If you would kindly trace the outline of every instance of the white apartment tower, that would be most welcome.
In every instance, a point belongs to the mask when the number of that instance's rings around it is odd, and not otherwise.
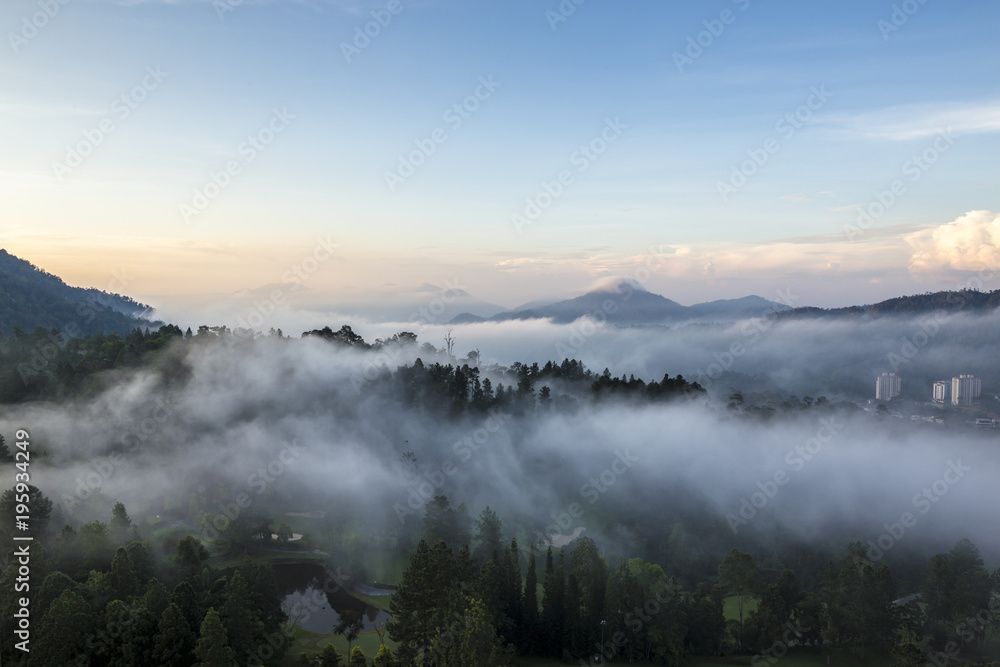
[[[894,373],[883,373],[876,378],[876,400],[888,401],[900,394],[901,386],[901,377]]]
[[[938,381],[933,383],[933,401],[937,403],[943,403],[947,401],[951,384],[950,382],[942,381]]]
[[[978,398],[981,392],[981,379],[972,375],[963,374],[952,378],[951,389],[951,401],[953,405],[971,405],[974,400]]]

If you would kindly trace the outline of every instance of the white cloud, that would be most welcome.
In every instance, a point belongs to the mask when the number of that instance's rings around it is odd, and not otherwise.
[[[862,135],[869,138],[891,141],[903,141],[930,137],[948,128],[959,136],[1000,131],[1000,101],[992,101],[977,104],[959,105],[914,105],[898,106],[836,119],[834,121],[850,133]]]
[[[909,267],[912,273],[945,269],[966,270],[979,270],[1000,265],[1000,215],[989,211],[971,211],[953,221],[908,235],[906,240],[913,250]]]

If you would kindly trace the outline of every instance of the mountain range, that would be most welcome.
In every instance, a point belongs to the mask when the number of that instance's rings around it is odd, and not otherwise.
[[[451,323],[496,322],[513,320],[550,319],[556,323],[570,323],[585,316],[619,326],[665,325],[699,322],[729,322],[748,318],[765,316],[777,312],[790,310],[789,306],[753,295],[736,299],[719,300],[686,306],[647,290],[634,280],[616,279],[577,297],[551,303],[541,303],[485,317],[466,312],[454,318]]]
[[[754,295],[733,299],[724,299],[686,306],[648,290],[632,279],[610,279],[579,296],[556,301],[536,300],[510,310],[476,297],[459,287],[424,284],[409,289],[386,284],[373,293],[376,299],[358,299],[348,304],[308,290],[287,296],[298,296],[294,303],[315,313],[335,312],[342,316],[359,316],[372,321],[464,324],[539,319],[548,319],[561,325],[586,317],[621,327],[640,326],[671,326],[700,323],[726,323],[755,317],[796,318],[865,318],[947,311],[981,312],[1000,307],[1000,290],[981,292],[973,290],[949,291],[897,297],[873,304],[827,309],[812,307],[795,308]],[[98,332],[126,334],[137,327],[157,327],[164,323],[150,319],[151,308],[129,297],[103,290],[68,286],[62,279],[0,249],[0,334],[9,335],[16,328],[28,333],[36,327],[59,330],[66,336],[80,336]],[[231,295],[223,308],[207,307],[200,315],[208,318],[207,325],[227,320],[227,311],[246,312],[255,297],[283,286],[268,286]]]

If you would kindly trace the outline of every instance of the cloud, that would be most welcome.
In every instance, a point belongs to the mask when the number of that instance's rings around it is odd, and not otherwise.
[[[978,270],[1000,266],[1000,215],[986,210],[971,211],[951,222],[908,235],[905,240],[913,250],[909,267],[911,272],[926,272],[938,270]]]
[[[874,139],[890,141],[905,141],[930,137],[947,128],[959,136],[1000,131],[1000,100],[976,104],[958,105],[911,105],[899,106],[842,117],[833,121],[850,133]]]

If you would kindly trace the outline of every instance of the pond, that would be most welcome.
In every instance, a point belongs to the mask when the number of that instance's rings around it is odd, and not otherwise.
[[[331,633],[339,620],[340,613],[347,610],[355,610],[362,613],[364,624],[362,631],[369,631],[392,619],[389,614],[354,597],[343,590],[327,575],[324,567],[313,564],[285,564],[273,566],[279,591],[284,598],[283,607],[293,622],[303,629],[319,633]]]

